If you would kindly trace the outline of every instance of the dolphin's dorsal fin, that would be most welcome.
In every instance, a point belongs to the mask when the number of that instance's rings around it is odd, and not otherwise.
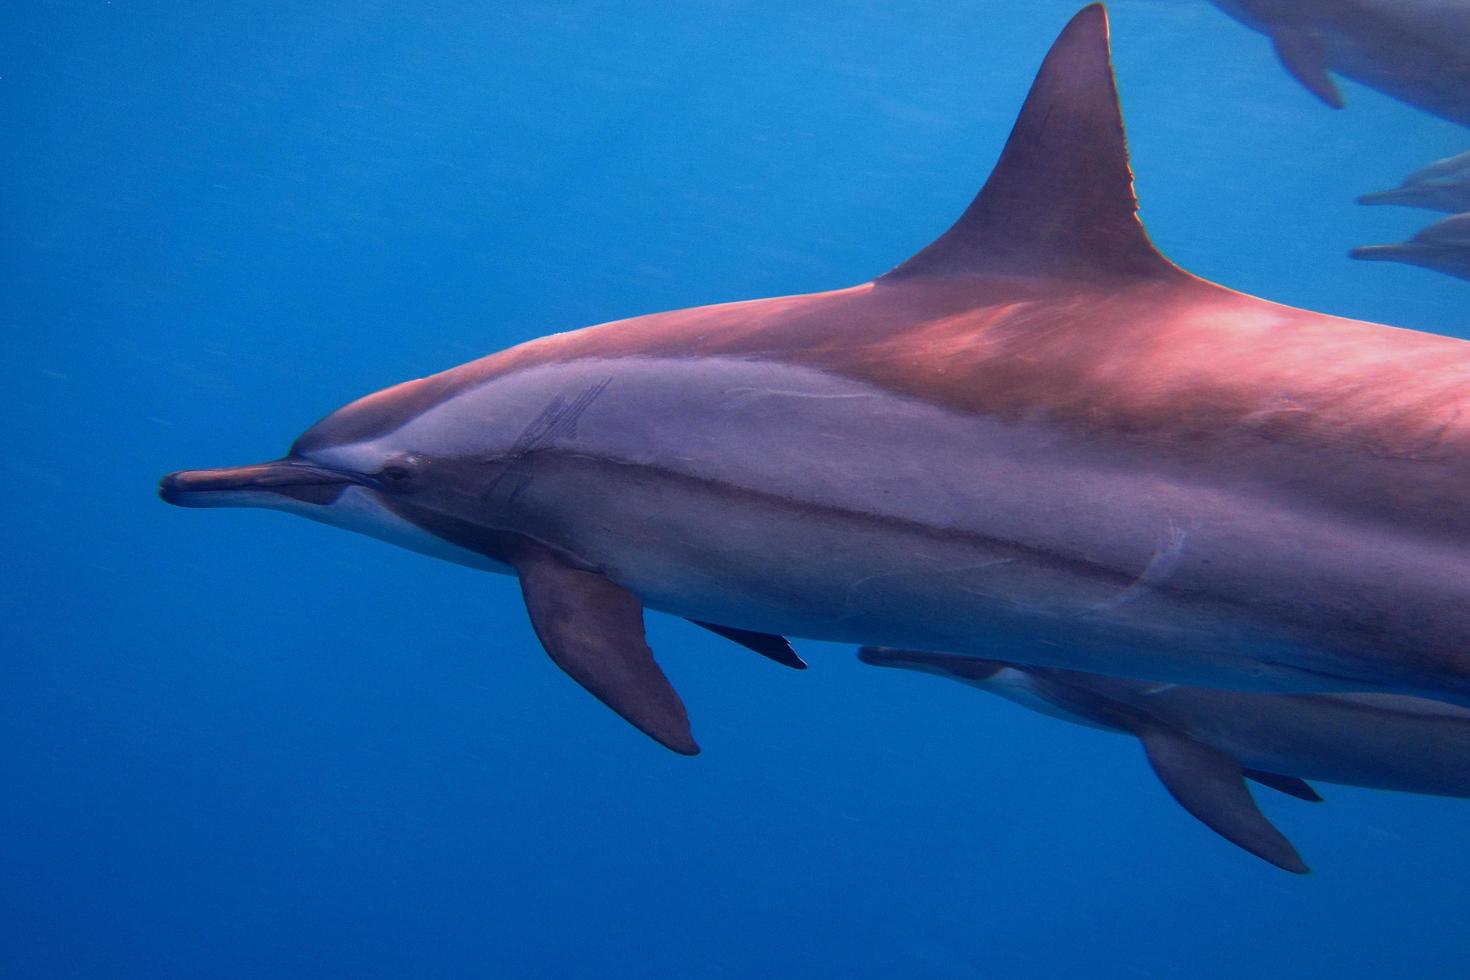
[[[1065,28],[1045,58],[999,160],[984,187],[957,222],[937,240],[879,280],[893,281],[917,277],[1017,276],[1096,279],[1185,276],[1155,249],[1138,218],[1123,125],[1109,53],[1107,14],[1099,3],[1081,10]]]

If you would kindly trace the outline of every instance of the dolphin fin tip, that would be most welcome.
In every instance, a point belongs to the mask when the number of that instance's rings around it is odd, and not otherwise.
[[[1239,761],[1220,751],[1172,730],[1157,728],[1138,732],[1150,764],[1170,795],[1189,813],[1228,841],[1283,870],[1305,875],[1310,870],[1292,844],[1261,812],[1244,781],[1246,773]]]
[[[1326,55],[1321,39],[1309,30],[1281,27],[1269,33],[1277,56],[1285,70],[1304,87],[1326,105],[1334,109],[1343,109],[1346,103],[1326,64]]]
[[[588,691],[639,730],[681,756],[699,754],[684,704],[656,661],[645,640],[641,600],[605,576],[570,565],[548,549],[530,548],[514,562],[534,630],[554,663]]]
[[[808,670],[808,664],[799,656],[786,637],[730,627],[704,621],[690,620],[693,624],[727,639],[783,666],[797,670]]]

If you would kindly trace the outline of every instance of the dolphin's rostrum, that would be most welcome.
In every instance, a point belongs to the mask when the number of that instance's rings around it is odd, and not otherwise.
[[[362,398],[318,422],[275,464],[166,476],[160,493],[173,504],[269,506],[374,535],[433,556],[519,577],[536,632],[558,665],[643,731],[679,752],[696,750],[685,711],[642,638],[644,606],[686,617],[786,662],[785,635],[1012,658],[1099,673],[1262,690],[1380,689],[1470,700],[1470,411],[1470,343],[1300,311],[1248,297],[1194,278],[1159,255],[1138,221],[1101,6],[1077,14],[1048,53],[994,173],[958,223],[891,274],[842,290],[673,311],[555,335]]]
[[[1360,196],[1357,203],[1372,205],[1397,205],[1424,208],[1453,214],[1470,212],[1470,150],[1457,155],[1436,161],[1408,175],[1398,187]]]
[[[1442,219],[1420,230],[1409,241],[1393,244],[1361,246],[1351,250],[1349,254],[1356,259],[1375,261],[1392,261],[1416,265],[1470,281],[1470,211]]]

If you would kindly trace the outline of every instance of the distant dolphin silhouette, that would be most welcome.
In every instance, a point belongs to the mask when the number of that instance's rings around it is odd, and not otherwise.
[[[1259,811],[1244,783],[1245,778],[1308,801],[1321,799],[1302,777],[1341,784],[1470,798],[1470,709],[1417,698],[1369,693],[1288,695],[1230,691],[1138,681],[954,655],[865,647],[858,654],[865,663],[931,673],[997,694],[1031,709],[1080,724],[1137,736],[1164,787],[1189,812],[1229,841],[1285,870],[1302,873],[1308,869],[1291,844]]]
[[[1343,108],[1344,101],[1330,73],[1334,70],[1410,105],[1470,127],[1470,5],[1463,0],[1210,0],[1239,21],[1269,37],[1284,68],[1314,95],[1333,108]]]
[[[1014,657],[1087,671],[1220,686],[1282,690],[1381,689],[1470,699],[1470,342],[1336,318],[1258,300],[1191,277],[1158,254],[1138,222],[1101,5],[1078,13],[1048,53],[994,172],[961,219],[934,243],[879,279],[836,291],[680,310],[554,335],[355,401],[307,430],[284,459],[248,467],[174,473],[161,481],[162,498],[185,506],[258,506],[287,510],[471,566],[517,575],[537,635],[557,665],[640,729],[678,752],[697,752],[684,707],[644,641],[644,606],[780,644],[781,635]]]
[[[1360,196],[1357,203],[1371,205],[1402,205],[1453,213],[1470,212],[1470,151],[1437,161],[1410,174],[1399,187]]]
[[[1443,219],[1419,231],[1409,241],[1395,244],[1363,246],[1352,249],[1350,255],[1358,260],[1393,261],[1416,265],[1470,281],[1470,212]]]

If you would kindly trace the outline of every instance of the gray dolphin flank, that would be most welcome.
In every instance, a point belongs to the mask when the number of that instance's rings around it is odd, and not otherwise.
[[[1245,785],[1247,779],[1310,802],[1322,799],[1304,779],[1428,794],[1470,797],[1470,709],[1416,698],[1376,694],[1278,695],[1152,683],[945,654],[867,647],[858,652],[864,663],[931,673],[998,695],[1030,709],[1082,725],[1136,736],[1164,787],[1191,814],[1231,842],[1281,868],[1300,873],[1308,870],[1292,845],[1260,812]]]
[[[1445,212],[1452,214],[1470,212],[1470,150],[1455,156],[1436,161],[1408,175],[1399,187],[1358,197],[1359,204],[1410,206]]]
[[[658,313],[546,337],[355,401],[309,428],[281,461],[165,476],[159,492],[175,505],[274,507],[469,566],[518,576],[536,633],[556,664],[642,731],[680,753],[696,749],[687,715],[642,636],[645,607],[690,619],[793,667],[787,636],[996,656],[1023,649],[1029,662],[1106,674],[1262,690],[1383,689],[1470,701],[1470,343],[1279,306],[1197,279],[1159,255],[1138,220],[1102,7],[1079,12],[1046,55],[1002,155],[980,193],[950,230],[885,276],[844,289]]]

